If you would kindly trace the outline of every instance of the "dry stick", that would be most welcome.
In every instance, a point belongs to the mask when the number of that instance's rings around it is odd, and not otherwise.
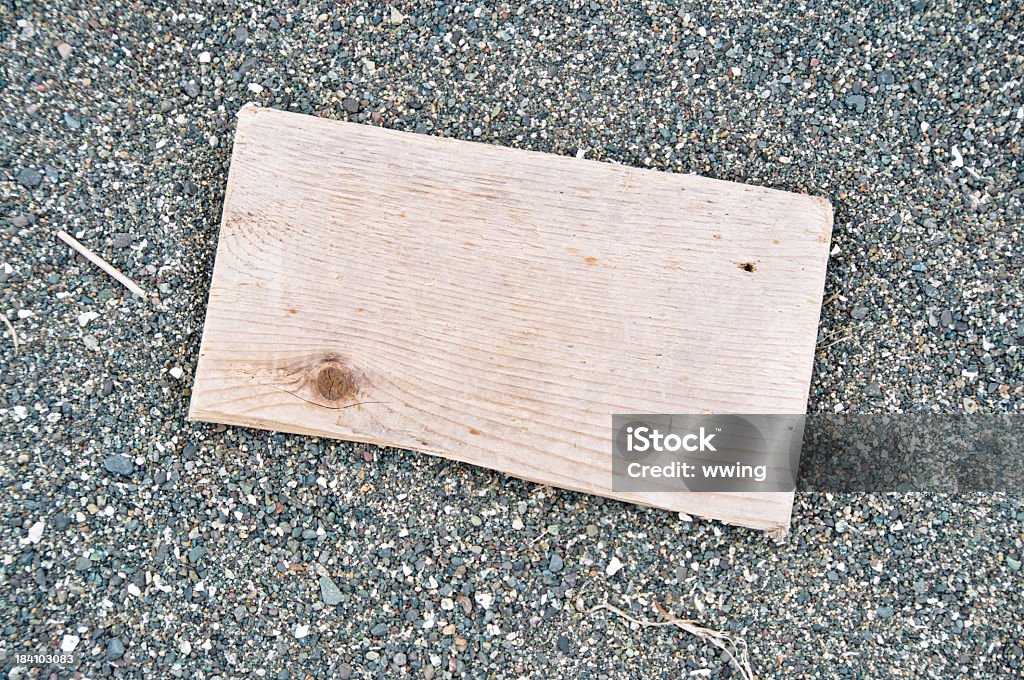
[[[835,345],[852,339],[852,335],[847,334],[841,337],[826,344],[816,346],[816,351],[827,349]]]
[[[114,267],[64,231],[58,231],[57,236],[68,245],[100,268],[135,294],[146,300],[146,294],[144,290]]]
[[[14,354],[17,355],[19,346],[19,343],[16,331],[12,324],[4,314],[0,313],[0,317],[8,330],[10,331],[13,340],[14,350]]]
[[[633,623],[643,627],[675,626],[709,643],[724,652],[740,675],[745,680],[756,680],[749,662],[746,642],[742,639],[730,634],[703,627],[693,620],[687,619],[681,619],[668,612],[658,601],[654,601],[654,606],[665,621],[648,621],[635,618],[618,608],[606,602],[591,608],[585,613],[589,614],[601,610],[607,610]]]

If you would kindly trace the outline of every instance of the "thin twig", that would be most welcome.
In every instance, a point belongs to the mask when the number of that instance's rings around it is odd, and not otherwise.
[[[847,334],[843,336],[826,344],[818,345],[816,349],[821,350],[829,348],[835,345],[852,339],[852,335]]]
[[[724,652],[742,678],[746,680],[756,680],[749,662],[747,645],[743,639],[733,635],[704,627],[694,620],[678,618],[666,610],[658,601],[654,601],[654,606],[665,621],[648,621],[635,618],[619,608],[606,602],[595,606],[586,611],[587,615],[600,610],[607,610],[630,622],[643,627],[675,626],[709,643]]]
[[[0,313],[0,317],[8,330],[10,331],[13,340],[14,350],[14,354],[17,355],[19,347],[19,343],[16,331],[12,324],[4,314]]]
[[[73,249],[85,257],[127,288],[134,294],[146,299],[146,294],[144,290],[134,282],[114,267],[64,231],[58,231],[57,236]]]

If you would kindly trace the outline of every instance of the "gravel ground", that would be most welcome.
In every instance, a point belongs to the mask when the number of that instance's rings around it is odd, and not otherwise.
[[[835,207],[836,227],[810,411],[1023,411],[1022,163],[1024,14],[1014,2],[692,3],[655,2],[490,4],[325,2],[151,3],[5,0],[0,8],[0,307],[18,333],[18,353],[7,333],[0,344],[0,626],[0,667],[14,667],[14,653],[75,649],[74,668],[86,676],[267,677],[727,677],[735,674],[728,655],[672,627],[632,627],[618,614],[589,609],[606,601],[638,618],[660,620],[653,603],[745,639],[759,676],[827,677],[1018,676],[1024,673],[1023,508],[1020,493],[965,496],[800,494],[789,540],[775,544],[759,533],[513,481],[494,473],[400,451],[185,422],[236,112],[246,101],[333,118],[827,195]],[[136,299],[53,237],[57,228],[71,232],[155,294],[150,305]],[[47,677],[51,668],[14,669],[10,677]]]

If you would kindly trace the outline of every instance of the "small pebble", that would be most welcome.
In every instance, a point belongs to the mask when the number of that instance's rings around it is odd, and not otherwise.
[[[26,167],[20,170],[17,176],[18,181],[23,187],[32,188],[38,187],[41,183],[43,178],[43,174],[34,168]]]
[[[332,606],[340,604],[343,600],[343,596],[341,591],[332,579],[325,575],[320,577],[319,583],[320,587],[322,600],[325,605]]]
[[[568,638],[564,635],[559,635],[557,639],[556,644],[558,651],[564,654],[568,655],[571,649],[570,642]]]
[[[103,463],[104,468],[109,472],[121,475],[128,476],[132,475],[135,470],[135,463],[129,458],[121,454],[112,454],[107,457]]]
[[[864,113],[866,106],[866,97],[860,94],[852,94],[846,97],[845,102],[848,107],[854,110],[858,113]]]
[[[114,661],[122,658],[125,652],[125,644],[118,638],[116,637],[111,639],[108,643],[106,651],[106,659],[109,661]]]

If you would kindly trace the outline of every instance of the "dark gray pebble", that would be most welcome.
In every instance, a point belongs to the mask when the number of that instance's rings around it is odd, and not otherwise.
[[[18,173],[17,178],[19,183],[28,188],[38,187],[41,183],[44,175],[37,169],[29,167],[25,167]]]
[[[109,661],[114,661],[122,658],[125,652],[125,647],[123,642],[119,638],[115,637],[108,642],[106,653],[106,659]]]
[[[66,530],[70,526],[70,521],[67,515],[62,512],[60,512],[53,516],[53,525],[57,530],[62,531]]]
[[[129,476],[135,471],[135,463],[128,457],[121,454],[112,454],[104,460],[103,465],[106,470],[113,473],[122,475]]]
[[[866,106],[866,99],[864,95],[858,94],[851,94],[846,97],[845,102],[847,106],[853,109],[858,113],[864,113]]]
[[[330,607],[341,603],[343,599],[342,593],[338,587],[329,576],[324,575],[320,577],[319,583],[321,591],[322,602]]]
[[[191,549],[188,554],[188,559],[189,563],[193,565],[197,565],[203,558],[206,554],[206,549],[200,546],[196,546]]]

